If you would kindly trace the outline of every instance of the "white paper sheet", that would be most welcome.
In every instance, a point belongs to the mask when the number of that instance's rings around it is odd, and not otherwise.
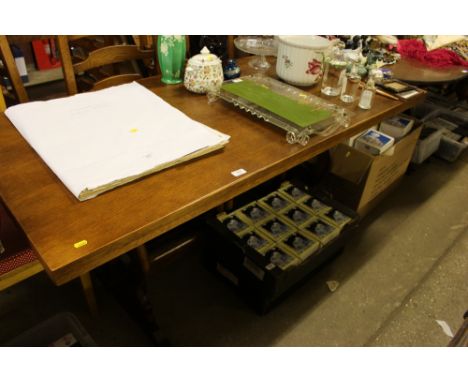
[[[12,106],[6,110],[5,114],[28,142],[74,195],[80,200],[84,200],[137,178],[162,169],[185,159],[189,159],[222,147],[228,143],[230,137],[191,119],[144,87],[135,82],[106,89],[48,101],[40,101]]]
[[[453,339],[454,335],[450,327],[446,321],[440,320],[436,320],[436,321],[442,329],[446,335]]]

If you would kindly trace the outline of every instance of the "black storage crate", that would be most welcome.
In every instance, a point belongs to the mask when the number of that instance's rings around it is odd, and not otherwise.
[[[315,197],[352,218],[351,222],[341,229],[340,233],[336,238],[325,244],[316,252],[300,263],[283,270],[276,266],[269,269],[269,259],[249,246],[237,235],[227,229],[225,225],[218,220],[216,216],[209,217],[207,221],[211,229],[206,255],[207,263],[211,269],[219,273],[236,286],[247,301],[258,313],[263,314],[278,302],[289,292],[302,283],[316,269],[323,263],[337,254],[342,250],[349,237],[358,225],[359,217],[355,212],[336,201],[314,192],[309,194]]]

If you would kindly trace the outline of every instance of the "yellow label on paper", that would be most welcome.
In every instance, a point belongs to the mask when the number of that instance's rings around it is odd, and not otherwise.
[[[129,131],[132,133],[134,133],[138,132],[138,129],[137,128],[133,128]]]
[[[77,241],[74,245],[74,248],[78,249],[79,248],[84,246],[87,245],[87,240],[82,240],[78,242]]]

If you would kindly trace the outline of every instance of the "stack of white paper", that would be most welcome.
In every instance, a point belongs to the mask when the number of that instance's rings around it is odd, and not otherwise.
[[[79,200],[85,200],[118,186],[183,161],[188,160],[220,148],[227,144],[230,137],[191,119],[144,87],[135,82],[106,89],[48,101],[32,102],[13,106],[7,109],[5,113],[22,135],[66,186]]]

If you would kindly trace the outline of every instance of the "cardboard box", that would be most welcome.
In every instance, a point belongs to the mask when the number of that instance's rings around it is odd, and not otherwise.
[[[391,149],[379,156],[371,155],[350,147],[344,144],[340,144],[330,151],[331,163],[331,173],[327,180],[327,186],[333,194],[334,198],[352,208],[362,215],[368,212],[368,206],[374,205],[373,201],[386,191],[390,187],[397,183],[404,174],[412,157],[422,126],[418,124],[410,133],[394,145]]]

